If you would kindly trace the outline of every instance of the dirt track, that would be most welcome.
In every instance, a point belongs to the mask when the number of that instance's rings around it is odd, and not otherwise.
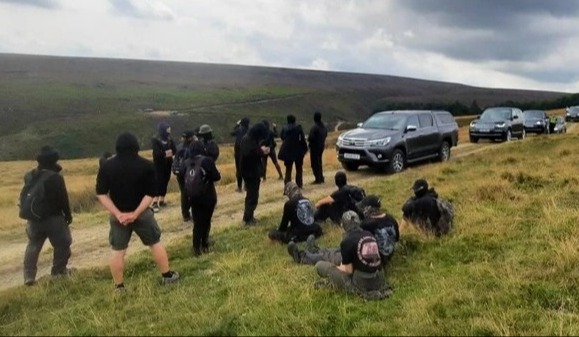
[[[108,245],[108,216],[103,212],[101,216],[96,217],[83,214],[76,216],[71,228],[73,237],[72,255],[69,265],[78,268],[87,268],[107,265],[110,249]],[[214,214],[212,225],[213,230],[230,226],[241,226],[241,221],[243,210],[244,194],[235,192],[235,187],[233,183],[228,185],[218,187],[218,204]],[[26,245],[26,240],[24,236],[18,241],[8,244],[2,248],[3,252],[0,258],[0,290],[20,285],[23,281],[22,276],[22,260]],[[191,234],[191,223],[182,223],[178,201],[178,194],[168,195],[169,206],[156,215],[163,232],[162,241],[166,244],[177,238]],[[260,202],[256,211],[257,218],[280,210],[285,200],[282,196],[282,182],[271,178],[261,185],[260,194]],[[331,193],[335,188],[332,181],[336,170],[323,172],[328,182],[323,185],[309,185],[313,178],[310,168],[304,167],[304,192],[313,201]],[[452,160],[497,147],[505,144],[482,141],[478,144],[463,143],[452,149]],[[52,249],[47,241],[40,258],[38,276],[41,277],[50,273]],[[357,172],[348,172],[348,179],[351,184],[363,184],[376,176],[371,171],[363,169]],[[129,246],[128,255],[146,249],[133,235],[134,242]],[[568,126],[568,132],[576,132],[575,124]]]

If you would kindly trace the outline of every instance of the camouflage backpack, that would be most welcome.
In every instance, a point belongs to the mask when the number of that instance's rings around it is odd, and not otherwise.
[[[451,203],[446,200],[437,197],[436,201],[437,205],[440,215],[438,222],[435,227],[435,232],[436,236],[448,234],[453,227],[454,209]]]

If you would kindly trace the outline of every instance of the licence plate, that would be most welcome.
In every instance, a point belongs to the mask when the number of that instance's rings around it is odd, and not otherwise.
[[[485,129],[482,128],[478,130],[481,132],[487,133],[490,132],[490,129],[483,128]]]
[[[348,159],[352,159],[359,160],[360,158],[360,154],[346,153],[344,153],[344,158]]]

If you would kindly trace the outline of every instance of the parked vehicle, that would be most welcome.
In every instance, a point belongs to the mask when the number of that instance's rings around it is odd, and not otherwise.
[[[410,163],[428,159],[437,159],[444,162],[450,158],[451,147],[456,146],[458,142],[458,126],[453,116],[447,111],[417,110],[419,111],[385,111],[376,113],[355,129],[342,133],[338,138],[336,145],[336,152],[339,160],[344,168],[349,171],[357,170],[360,165],[367,165],[371,167],[384,168],[394,173],[400,172]]]
[[[565,121],[570,121],[574,122],[579,121],[579,106],[575,106],[568,108],[565,118]]]
[[[554,133],[566,133],[566,131],[567,131],[565,118],[564,118],[561,116],[557,116],[557,122],[554,127],[553,132]]]
[[[524,110],[523,113],[523,123],[526,134],[532,133],[543,134],[548,134],[550,130],[549,129],[549,117],[546,112],[547,111],[541,110]]]
[[[469,137],[471,142],[476,143],[480,138],[493,139],[500,139],[504,141],[508,141],[512,140],[512,137],[524,138],[526,134],[523,122],[523,113],[519,108],[509,107],[492,107],[484,110],[482,114],[470,123],[469,132]]]

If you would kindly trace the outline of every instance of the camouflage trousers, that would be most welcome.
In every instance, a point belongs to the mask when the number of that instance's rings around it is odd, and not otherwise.
[[[322,278],[321,282],[316,282],[314,286],[333,288],[352,294],[359,296],[366,300],[380,300],[388,297],[392,292],[390,287],[386,283],[383,272],[379,271],[372,273],[367,273],[356,270],[351,274],[346,273],[338,269],[335,265],[330,262],[324,261],[320,261],[316,263],[315,268],[318,274]]]

